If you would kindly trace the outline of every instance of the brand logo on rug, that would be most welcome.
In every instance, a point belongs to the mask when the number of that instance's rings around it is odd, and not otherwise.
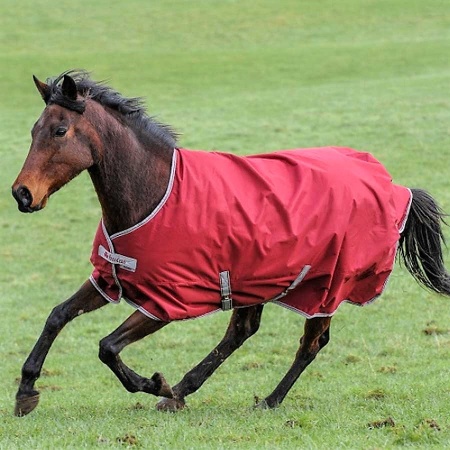
[[[134,272],[136,271],[137,264],[137,260],[133,258],[128,257],[115,253],[108,251],[103,245],[99,245],[98,251],[98,255],[110,263],[119,265],[120,268]]]

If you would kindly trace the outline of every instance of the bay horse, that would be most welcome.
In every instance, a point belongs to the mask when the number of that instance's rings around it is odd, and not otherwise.
[[[125,298],[136,310],[121,326],[100,341],[99,356],[129,392],[144,392],[161,397],[157,404],[158,410],[175,411],[185,407],[185,398],[199,389],[215,370],[258,329],[265,302],[275,302],[307,317],[299,348],[290,369],[272,393],[254,406],[270,409],[280,405],[299,376],[329,341],[331,318],[343,300],[363,306],[381,294],[392,270],[397,252],[416,281],[439,294],[450,295],[450,277],[445,267],[442,249],[444,213],[427,192],[395,185],[384,167],[371,155],[344,148],[301,149],[242,157],[226,153],[193,151],[177,148],[175,132],[148,116],[140,98],[125,98],[103,83],[93,82],[86,72],[68,71],[44,83],[32,77],[46,107],[32,129],[32,141],[28,156],[11,190],[20,211],[30,213],[44,209],[50,196],[83,171],[88,170],[101,206],[102,218],[95,237],[91,259],[95,270],[75,294],[52,310],[40,336],[24,364],[16,398],[15,415],[24,416],[38,406],[39,394],[35,387],[48,352],[61,329],[74,318]],[[148,378],[137,374],[122,361],[119,354],[128,345],[160,329],[172,321],[202,316],[220,310],[233,310],[224,338],[199,364],[186,373],[179,383],[171,387],[160,372]]]

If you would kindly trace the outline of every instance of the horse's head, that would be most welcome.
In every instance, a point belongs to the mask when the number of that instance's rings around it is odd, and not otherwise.
[[[18,204],[19,210],[23,212],[32,212],[40,210],[45,206],[50,195],[58,190],[81,172],[94,164],[94,156],[98,150],[98,136],[86,116],[86,97],[78,91],[76,81],[66,74],[49,85],[44,83],[33,77],[36,86],[47,106],[32,129],[32,141],[29,152],[22,169],[12,187],[12,193]]]

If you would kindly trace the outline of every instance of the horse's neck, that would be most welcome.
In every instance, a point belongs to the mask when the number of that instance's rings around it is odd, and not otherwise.
[[[156,207],[164,196],[169,182],[173,149],[164,148],[156,143],[149,148],[144,148],[133,132],[122,125],[116,126],[113,132],[108,132],[101,136],[103,143],[103,155],[100,162],[90,169],[90,174],[102,208],[103,220],[108,231],[111,234],[127,229],[147,217]]]

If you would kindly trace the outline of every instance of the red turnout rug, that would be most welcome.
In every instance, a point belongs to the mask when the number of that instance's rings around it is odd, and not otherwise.
[[[299,149],[244,157],[225,153],[177,149],[174,153],[171,176],[165,197],[151,215],[133,227],[110,236],[101,221],[96,234],[91,259],[94,266],[90,281],[109,302],[119,302],[122,297],[149,317],[167,321],[195,318],[215,311],[269,302],[276,302],[308,317],[333,315],[343,300],[363,306],[381,294],[392,270],[400,234],[406,222],[412,195],[407,188],[393,184],[389,173],[373,156],[346,148],[327,147],[323,148]]]

